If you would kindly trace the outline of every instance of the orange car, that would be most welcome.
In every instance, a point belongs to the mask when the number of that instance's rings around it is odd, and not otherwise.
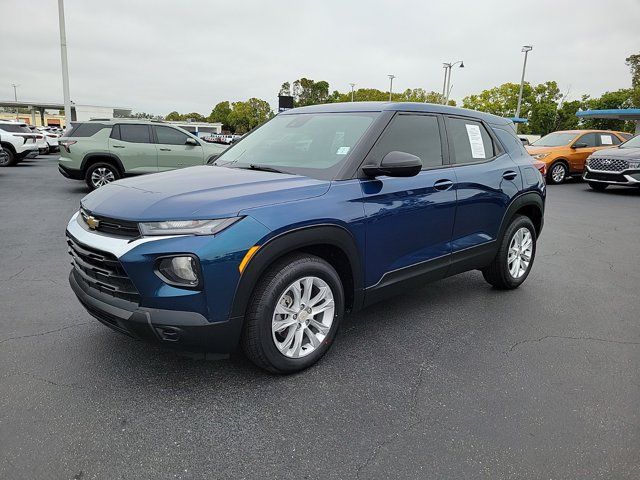
[[[556,131],[545,136],[525,147],[529,153],[534,159],[544,162],[547,166],[547,179],[549,183],[558,184],[564,182],[568,176],[583,174],[586,158],[595,151],[617,145],[629,139],[633,135],[623,132],[600,130],[569,130],[567,131]]]

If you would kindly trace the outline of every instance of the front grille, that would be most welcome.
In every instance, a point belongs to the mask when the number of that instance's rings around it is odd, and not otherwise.
[[[609,173],[603,173],[588,171],[584,178],[587,180],[599,180],[604,181],[617,182],[628,183],[628,181],[623,174]]]
[[[629,168],[629,163],[625,160],[618,159],[600,158],[592,158],[588,160],[588,165],[591,170],[603,171],[612,172],[621,172]]]
[[[69,235],[67,235],[67,242],[77,280],[81,281],[90,287],[118,298],[139,303],[139,294],[118,260],[113,254],[95,249],[80,243]]]
[[[140,236],[139,228],[137,222],[115,219],[94,214],[82,208],[81,207],[80,213],[84,223],[88,225],[87,220],[90,216],[98,222],[97,227],[92,229],[106,234],[120,237],[133,238]]]

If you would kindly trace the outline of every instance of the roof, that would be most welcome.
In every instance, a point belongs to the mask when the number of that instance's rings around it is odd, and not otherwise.
[[[579,134],[596,132],[606,132],[625,133],[627,132],[623,132],[604,129],[575,129],[571,130],[562,130],[551,132],[554,133],[564,133]]]
[[[434,113],[442,113],[480,118],[488,123],[500,125],[507,125],[512,123],[509,119],[486,113],[462,108],[430,103],[406,102],[345,102],[341,103],[332,103],[300,107],[284,111],[278,115],[287,115],[301,113],[332,113],[365,112],[400,111]]]
[[[575,116],[581,117],[604,118],[608,118],[624,120],[640,120],[640,108],[627,108],[625,109],[614,109],[594,110],[578,111]]]
[[[50,109],[56,109],[61,110],[65,108],[64,103],[59,102],[37,101],[25,101],[21,100],[17,101],[13,100],[0,100],[0,107],[14,107],[25,108],[32,107]],[[105,108],[117,110],[124,110],[127,111],[133,109],[129,107],[115,106],[105,106],[95,105],[77,104],[71,101],[71,107],[74,108],[90,107],[99,108]]]

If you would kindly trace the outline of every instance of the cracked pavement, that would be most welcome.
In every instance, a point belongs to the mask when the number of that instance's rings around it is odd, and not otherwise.
[[[0,233],[3,256],[0,272],[0,478],[110,479],[121,478],[329,478],[465,478],[634,479],[640,477],[640,321],[640,214],[640,191],[613,189],[598,194],[579,181],[549,188],[546,222],[531,275],[521,289],[508,293],[492,290],[475,271],[412,291],[347,318],[330,353],[316,366],[297,376],[274,377],[256,369],[238,354],[225,361],[206,361],[131,340],[106,329],[86,313],[70,291],[64,227],[86,191],[81,182],[64,179],[57,171],[54,155],[0,170]]]

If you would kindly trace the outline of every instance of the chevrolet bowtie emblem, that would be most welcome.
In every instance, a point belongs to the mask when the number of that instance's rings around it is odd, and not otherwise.
[[[86,222],[90,229],[95,230],[99,225],[100,221],[94,217],[92,216],[87,216],[86,218]]]

